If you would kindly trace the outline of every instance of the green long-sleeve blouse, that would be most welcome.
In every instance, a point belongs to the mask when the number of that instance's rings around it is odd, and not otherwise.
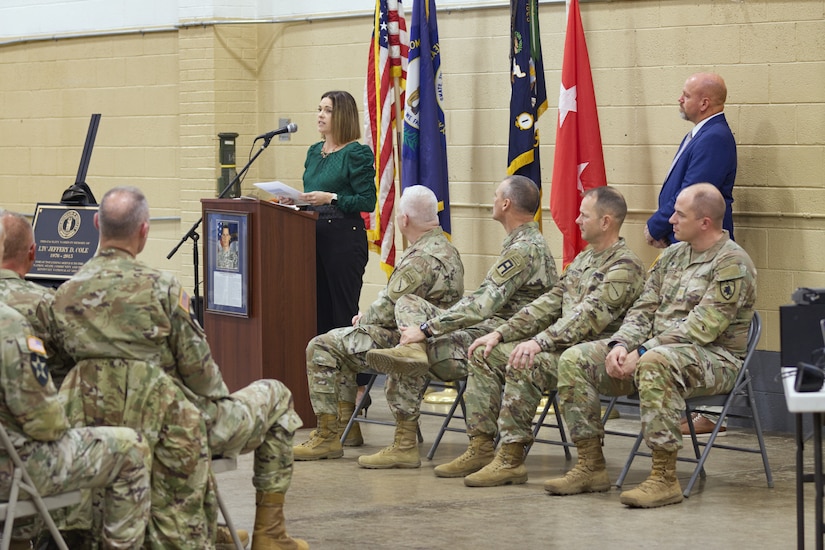
[[[348,213],[373,211],[376,203],[374,155],[368,146],[356,142],[352,142],[325,157],[320,156],[324,141],[320,141],[309,148],[307,155],[303,177],[304,192],[320,191],[338,193],[337,207],[342,211]]]

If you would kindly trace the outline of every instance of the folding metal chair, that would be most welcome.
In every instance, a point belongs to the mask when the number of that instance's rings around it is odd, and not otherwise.
[[[235,528],[223,499],[219,491],[216,482],[215,489],[216,499],[227,527],[238,550],[245,550]],[[216,475],[225,472],[237,470],[237,457],[228,457],[216,456],[211,459],[212,472]]]
[[[548,392],[546,403],[538,419],[533,422],[533,432],[534,440],[532,444],[525,449],[525,456],[528,454],[534,443],[541,443],[559,445],[563,447],[566,460],[571,460],[571,456],[570,447],[575,445],[572,442],[568,441],[565,428],[564,428],[559,410],[559,404],[556,390],[552,390]],[[561,440],[556,440],[544,439],[537,437],[542,427],[546,427],[558,429]],[[545,422],[546,418],[552,407],[555,419],[555,423]]]
[[[47,526],[54,541],[61,550],[68,550],[67,545],[48,511],[79,504],[81,500],[81,490],[68,491],[60,494],[42,497],[34,485],[21,459],[9,437],[4,425],[0,422],[0,443],[13,464],[12,484],[8,501],[0,502],[0,520],[5,523],[0,544],[0,550],[8,550],[15,518],[40,515]],[[21,490],[30,496],[31,500],[19,500]]]
[[[727,394],[690,398],[686,399],[686,411],[695,457],[678,457],[679,461],[690,462],[696,464],[692,475],[682,495],[688,498],[698,477],[705,478],[704,464],[711,450],[717,448],[750,453],[761,454],[768,487],[774,486],[762,430],[752,386],[751,364],[761,332],[762,324],[758,312],[754,312],[748,335],[747,353],[732,390]],[[726,418],[746,418],[752,421],[759,448],[722,444],[715,441]],[[722,410],[718,414],[718,420],[707,441],[698,441],[691,417],[698,407],[721,406]],[[644,437],[640,431],[637,437],[627,461],[616,482],[617,487],[621,487],[635,457],[640,456],[651,457],[650,453],[639,450]]]
[[[466,390],[467,381],[466,377],[454,382],[457,383],[457,393],[454,401],[446,413],[438,411],[421,411],[421,414],[443,417],[444,419],[431,447],[426,456],[428,460],[432,460],[436,451],[445,432],[449,431],[459,433],[466,433],[466,424],[461,428],[450,427],[450,424],[453,419],[460,419],[464,420],[466,417],[466,407],[464,399],[464,394]],[[431,380],[428,384],[443,385],[447,382],[436,380]],[[456,412],[459,406],[461,409],[461,415],[457,417]]]
[[[379,375],[384,375],[381,373],[367,371],[366,374],[369,374],[370,378],[361,397],[357,402],[354,410],[341,436],[341,443],[345,441],[354,423],[358,422],[391,426],[396,426],[395,421],[381,420],[372,419],[365,417],[360,417],[360,413],[363,409],[373,387]],[[419,425],[418,432],[418,441],[423,443],[423,439]]]

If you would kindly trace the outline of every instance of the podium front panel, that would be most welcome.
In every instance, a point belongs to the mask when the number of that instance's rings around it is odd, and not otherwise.
[[[304,422],[305,427],[313,427],[316,419],[309,400],[306,371],[305,348],[316,331],[315,245],[315,213],[297,211],[271,203],[244,199],[208,199],[202,201],[204,219],[219,219],[221,213],[243,214],[246,221],[246,238],[248,285],[248,308],[245,316],[207,309],[204,313],[204,326],[213,356],[220,366],[230,391],[237,391],[255,380],[273,378],[281,381],[292,391],[296,410]],[[216,248],[204,245],[204,266],[205,296],[209,296],[208,282],[216,275],[208,270],[217,270]],[[230,222],[236,218],[224,215]]]

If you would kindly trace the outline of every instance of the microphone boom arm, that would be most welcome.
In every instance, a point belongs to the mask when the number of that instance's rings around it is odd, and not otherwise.
[[[194,308],[195,316],[199,323],[203,324],[203,319],[200,301],[199,288],[198,242],[200,237],[197,230],[203,220],[202,215],[183,236],[176,246],[167,254],[167,259],[171,259],[176,254],[178,250],[188,239],[192,239],[193,243],[194,290],[193,294],[195,299]],[[263,142],[256,153],[252,156],[240,172],[238,172],[232,181],[222,191],[217,198],[224,198],[235,185],[239,185],[241,180],[254,162],[270,144],[272,137],[264,137]]]

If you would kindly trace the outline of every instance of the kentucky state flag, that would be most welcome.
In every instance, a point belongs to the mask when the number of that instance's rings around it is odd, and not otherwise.
[[[406,99],[404,113],[401,182],[402,190],[414,185],[424,185],[434,192],[439,202],[439,219],[442,228],[447,234],[451,233],[447,163],[445,118],[442,106],[443,98],[440,47],[437,28],[435,0],[415,0],[412,8]]]
[[[547,100],[540,40],[537,0],[511,0],[511,47],[510,54],[511,75],[510,125],[507,174],[512,175],[516,174],[529,177],[541,188],[541,172],[539,158],[539,134],[535,124],[547,108]],[[540,221],[540,210],[537,215]]]

